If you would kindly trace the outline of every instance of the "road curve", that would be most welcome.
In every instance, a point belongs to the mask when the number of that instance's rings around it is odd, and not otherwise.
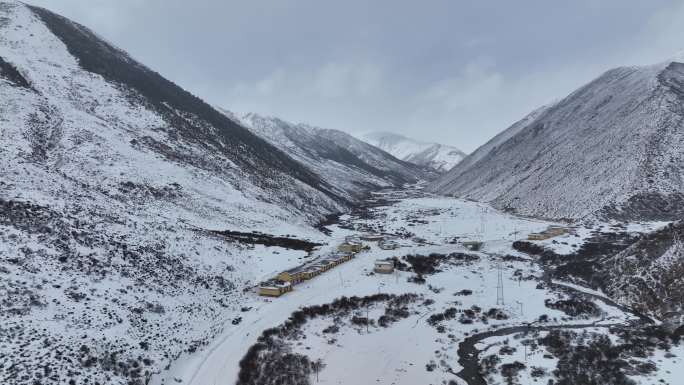
[[[519,333],[524,332],[547,331],[562,329],[605,328],[624,325],[624,323],[600,324],[595,323],[601,321],[597,321],[593,323],[581,324],[546,325],[533,326],[529,324],[507,327],[471,335],[459,343],[458,352],[458,361],[462,368],[456,375],[462,379],[469,385],[487,385],[487,382],[480,372],[479,361],[480,363],[480,353],[475,345],[484,340],[493,337]],[[599,295],[588,293],[560,283],[552,283],[546,282],[551,286],[573,291],[580,295],[587,296],[593,299],[598,300],[608,305],[638,317],[641,323],[653,323],[654,321],[648,317],[641,314],[628,307],[618,304],[610,299]]]
[[[475,345],[484,340],[493,337],[519,333],[523,332],[546,331],[561,329],[605,328],[623,325],[621,324],[592,324],[547,325],[545,326],[532,326],[528,325],[508,327],[489,331],[472,335],[460,342],[458,350],[459,362],[462,368],[456,375],[464,380],[469,385],[487,385],[486,381],[480,372],[479,367],[479,352]]]

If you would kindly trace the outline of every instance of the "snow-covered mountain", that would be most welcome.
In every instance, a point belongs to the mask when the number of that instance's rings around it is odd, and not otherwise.
[[[400,159],[417,165],[429,167],[439,172],[444,172],[450,170],[467,155],[455,147],[441,144],[424,142],[419,141],[396,134],[384,132],[374,132],[360,136],[361,139],[387,152]]]
[[[402,161],[380,149],[355,138],[341,131],[320,128],[304,124],[295,124],[273,117],[268,117],[250,113],[238,117],[235,113],[227,112],[227,115],[235,119],[250,130],[313,170],[332,186],[341,189],[339,195],[361,198],[370,190],[416,182],[419,176],[425,178],[430,176],[429,171],[411,163]]]
[[[684,63],[668,61],[660,64],[641,67],[624,67],[611,70],[553,105],[542,108],[509,128],[476,151],[445,175],[431,185],[430,189],[435,192],[489,202],[498,208],[511,210],[526,215],[560,219],[575,219],[591,216],[628,220],[681,218],[684,213],[684,146]]]
[[[522,119],[515,123],[507,129],[498,134],[486,143],[478,148],[459,162],[459,169],[464,169],[469,167],[480,160],[497,147],[518,133],[538,117],[550,107],[548,106],[542,106],[530,113]]]
[[[0,272],[0,382],[4,384],[63,383],[142,384],[182,354],[199,349],[219,333],[236,311],[243,289],[270,276],[274,270],[295,264],[305,251],[230,242],[210,230],[256,231],[320,242],[326,238],[311,225],[328,214],[345,210],[357,195],[306,166],[100,38],[86,28],[50,12],[15,1],[0,1]],[[416,180],[408,166],[372,181],[386,184]],[[381,158],[372,166],[382,170]]]

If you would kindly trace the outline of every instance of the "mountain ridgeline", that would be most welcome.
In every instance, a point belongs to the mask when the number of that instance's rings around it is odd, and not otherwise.
[[[458,149],[384,134],[374,137],[379,148],[342,132],[251,114],[239,116],[212,106],[140,63],[83,26],[47,10],[14,0],[0,0],[0,267],[0,379],[3,384],[134,384],[189,382],[175,375],[216,353],[224,368],[239,361],[240,345],[218,336],[257,337],[256,329],[272,327],[276,319],[299,320],[299,305],[359,290],[374,291],[379,277],[371,273],[374,259],[398,253],[422,249],[440,251],[459,247],[442,232],[442,218],[458,218],[445,232],[460,232],[485,212],[480,205],[423,194],[421,181],[439,179],[430,184],[431,191],[490,202],[496,207],[526,215],[555,218],[670,219],[684,215],[684,63],[614,69],[556,104],[536,110],[466,158]],[[608,294],[657,317],[683,309],[684,225],[678,222],[620,249],[620,255],[593,256],[586,265]],[[324,277],[300,286],[281,303],[257,297],[257,288],[280,272],[317,257],[317,273],[330,267],[344,239],[371,231],[397,235],[394,241],[362,253],[344,266],[346,280]],[[365,330],[386,331],[383,319],[417,318],[403,326],[429,325],[424,319],[442,317],[454,301],[453,292],[405,279],[410,270],[401,268],[395,286],[438,296],[442,302],[423,300],[423,294],[412,294],[433,316],[407,310],[405,301],[386,308],[376,324],[365,319]],[[325,229],[320,220],[350,210],[373,191],[393,188],[376,195],[375,202],[407,200],[381,210],[368,209]],[[492,266],[485,247],[478,256],[454,252],[459,261],[448,268],[474,270],[461,262],[473,259]],[[541,224],[495,213],[503,225],[519,221],[531,231]],[[350,330],[358,330],[355,313],[345,304]],[[473,306],[486,292],[464,289]],[[464,326],[452,306],[451,327]],[[435,350],[439,361],[457,362],[442,354],[447,348]],[[414,274],[425,282],[415,263],[409,261]],[[279,351],[300,362],[290,348]],[[433,262],[442,254],[432,253],[424,259]],[[226,343],[229,353],[215,347]],[[402,259],[423,260],[418,254]],[[211,380],[231,381],[211,374]],[[531,265],[529,278],[538,270]]]
[[[330,214],[346,211],[371,190],[414,182],[425,176],[423,170],[368,145],[353,142],[337,133],[313,130],[312,143],[296,136],[306,156],[266,140],[140,63],[80,25],[44,9],[0,0],[0,197],[0,322],[5,336],[1,355],[12,364],[0,365],[2,383],[80,383],[139,384],[185,353],[202,348],[223,329],[222,321],[236,306],[244,287],[252,286],[275,268],[262,262],[265,254],[272,263],[284,263],[295,254],[283,258],[277,247],[265,248],[245,243],[224,234],[248,234],[242,239],[312,245],[324,242],[327,237],[313,226]]]
[[[525,215],[557,219],[598,218],[624,220],[668,220],[681,218],[684,213],[684,102],[684,64],[673,60],[655,66],[614,68],[553,105],[541,108],[509,128],[476,151],[429,187],[434,192],[489,202],[498,208]]]
[[[315,172],[337,189],[338,194],[358,199],[366,195],[368,191],[416,182],[418,174],[425,179],[435,178],[437,173],[428,168],[400,160],[380,149],[355,138],[341,131],[316,127],[304,124],[296,124],[272,117],[267,117],[252,113],[239,117],[235,113],[225,112],[232,118]]]
[[[305,183],[325,191],[324,183],[313,173],[244,128],[236,124],[202,100],[129,57],[125,52],[111,45],[83,26],[42,8],[29,6],[39,16],[52,33],[62,41],[84,70],[100,75],[109,82],[134,90],[138,93],[138,102],[157,112],[173,129],[172,135],[205,147],[209,150],[218,151],[229,158],[251,175],[269,169],[291,175]],[[270,180],[256,177],[254,181],[260,184],[269,184]]]
[[[407,162],[430,168],[441,173],[448,171],[461,161],[467,155],[455,147],[436,143],[423,142],[392,133],[382,132],[373,132],[361,136],[361,139]]]

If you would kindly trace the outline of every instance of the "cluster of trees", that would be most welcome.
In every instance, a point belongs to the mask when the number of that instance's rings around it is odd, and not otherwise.
[[[678,339],[659,326],[614,327],[610,332],[620,337],[620,342],[614,343],[608,335],[603,334],[583,332],[579,333],[567,330],[554,330],[548,333],[545,337],[538,339],[538,343],[545,346],[548,351],[558,358],[558,364],[553,373],[556,378],[555,385],[571,385],[575,384],[600,385],[632,385],[637,383],[628,376],[636,376],[652,373],[658,369],[654,364],[643,359],[650,357],[655,349],[669,350],[672,344],[680,343]]]
[[[416,294],[395,295],[381,293],[363,297],[342,297],[328,304],[309,306],[294,312],[284,323],[277,327],[265,330],[254,345],[250,348],[240,362],[240,370],[238,376],[238,385],[268,385],[285,384],[308,385],[310,375],[318,373],[325,365],[321,360],[311,362],[306,356],[292,352],[288,341],[297,339],[301,337],[303,328],[309,320],[321,317],[330,316],[337,318],[347,316],[352,324],[368,326],[377,322],[368,318],[355,315],[356,311],[366,309],[372,305],[379,303],[386,303],[385,312],[377,321],[378,325],[385,327],[398,320],[409,316],[408,305],[422,298]],[[326,333],[335,333],[339,332],[339,326],[333,324],[322,331]]]
[[[478,319],[484,323],[487,323],[489,319],[503,320],[508,319],[508,315],[501,309],[497,308],[491,308],[484,313],[481,308],[474,304],[470,309],[460,309],[453,307],[447,308],[444,312],[432,314],[427,320],[428,324],[437,327],[440,332],[446,330],[439,324],[445,321],[456,319],[458,317],[460,323],[465,324],[471,324]]]
[[[572,317],[576,317],[580,316],[585,317],[595,317],[601,315],[601,310],[594,302],[576,297],[568,299],[554,301],[550,299],[546,299],[544,302],[546,307],[561,311],[567,315]]]
[[[538,341],[559,360],[557,366],[553,373],[557,380],[554,384],[561,385],[573,385],[577,384],[596,385],[632,385],[636,383],[625,374],[625,368],[629,367],[629,363],[621,356],[620,348],[612,344],[610,338],[605,334],[591,336],[583,343],[579,341],[577,333],[570,331],[553,330]]]

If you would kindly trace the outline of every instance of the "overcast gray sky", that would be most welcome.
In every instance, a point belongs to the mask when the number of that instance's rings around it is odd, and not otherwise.
[[[83,23],[158,72],[211,103],[239,112],[255,112],[278,116],[285,119],[353,132],[390,131],[429,141],[452,144],[469,152],[535,108],[565,95],[613,66],[660,62],[684,50],[684,1],[678,0],[501,0],[497,1],[419,0],[269,0],[27,0]]]

